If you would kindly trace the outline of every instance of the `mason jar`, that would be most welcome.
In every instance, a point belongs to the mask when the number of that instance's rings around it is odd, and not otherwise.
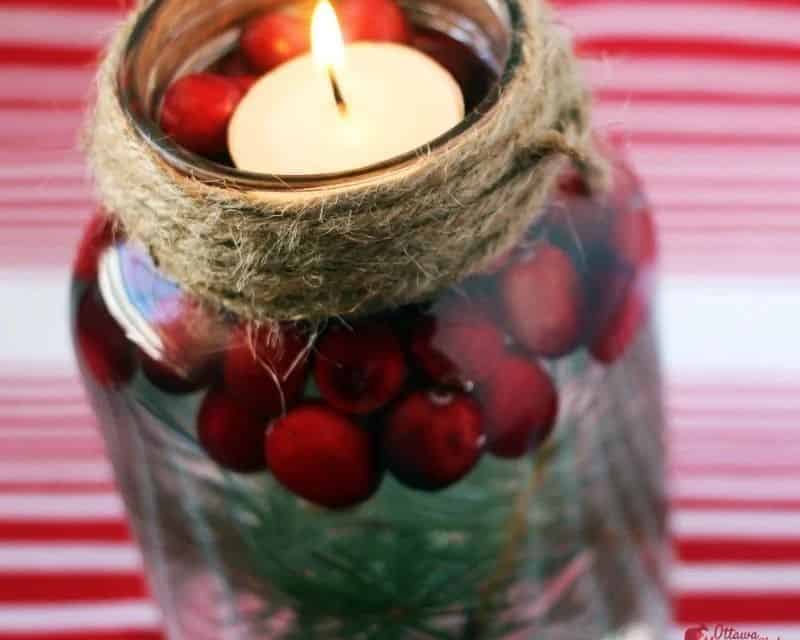
[[[660,638],[668,615],[662,562],[666,547],[661,388],[652,313],[656,244],[651,212],[639,182],[617,147],[597,140],[610,166],[610,188],[598,189],[572,167],[565,168],[546,205],[511,250],[480,271],[424,300],[363,315],[333,317],[322,323],[284,322],[265,325],[200,300],[166,277],[148,254],[102,211],[88,225],[75,263],[70,316],[79,362],[169,640],[519,639]],[[164,163],[185,176],[268,191],[335,188],[352,180],[380,180],[382,173],[422,160],[412,154],[346,175],[277,178],[240,173],[222,158],[197,157],[159,133],[158,114],[165,89],[177,75],[226,64],[250,15],[272,8],[265,0],[156,0],[142,13],[127,45],[117,90],[138,133]],[[504,81],[515,73],[514,24],[521,17],[515,0],[411,0],[402,6],[415,28],[417,46],[460,71],[469,112],[465,121],[436,144],[454,139],[489,115]]]

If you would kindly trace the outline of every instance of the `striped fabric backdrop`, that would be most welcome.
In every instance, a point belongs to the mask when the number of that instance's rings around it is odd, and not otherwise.
[[[770,638],[800,639],[800,211],[800,0],[561,0],[562,20],[574,33],[597,96],[596,125],[627,140],[632,158],[647,183],[661,231],[664,274],[660,314],[667,368],[673,546],[676,560],[672,574],[676,640],[691,623],[723,623]],[[0,640],[159,640],[159,616],[144,590],[139,556],[130,542],[103,448],[74,372],[65,320],[68,265],[81,227],[93,206],[76,140],[96,56],[124,7],[116,0],[0,0],[0,425]]]

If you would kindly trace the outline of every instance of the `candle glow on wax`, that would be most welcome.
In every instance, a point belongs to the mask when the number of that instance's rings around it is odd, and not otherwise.
[[[284,175],[306,175],[349,171],[380,162],[424,146],[457,124],[464,117],[464,100],[460,88],[451,74],[430,57],[408,46],[386,42],[359,42],[345,46],[335,12],[327,0],[320,0],[313,14],[311,24],[311,53],[292,59],[269,72],[256,82],[237,107],[229,126],[228,144],[231,157],[238,168],[257,173]]]

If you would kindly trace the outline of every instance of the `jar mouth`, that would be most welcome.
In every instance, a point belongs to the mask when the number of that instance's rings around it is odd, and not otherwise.
[[[197,20],[187,26],[158,24],[160,20],[180,20],[180,13],[170,6],[176,0],[154,0],[136,21],[126,46],[118,76],[116,89],[124,112],[139,135],[164,162],[184,174],[207,183],[224,183],[226,187],[245,190],[282,191],[320,190],[358,184],[408,170],[424,156],[456,144],[463,133],[490,117],[506,85],[511,81],[521,56],[520,30],[523,19],[518,0],[480,0],[480,17],[458,14],[467,7],[476,9],[477,3],[469,0],[437,0],[426,5],[413,0],[400,1],[412,14],[413,21],[444,30],[456,39],[474,47],[480,58],[497,72],[497,78],[483,98],[458,124],[424,146],[368,166],[337,173],[277,175],[254,173],[218,163],[189,151],[165,136],[158,125],[156,115],[165,86],[179,73],[201,62],[210,62],[209,53],[232,47],[238,39],[239,28],[234,25],[242,16],[265,10],[264,0],[219,0],[220,10],[230,26],[215,34],[197,28]],[[187,50],[185,40],[195,32],[209,44]],[[165,50],[183,39],[183,47],[177,46],[178,54],[162,55]]]

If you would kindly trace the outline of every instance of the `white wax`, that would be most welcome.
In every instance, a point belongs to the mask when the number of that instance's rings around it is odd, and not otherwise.
[[[237,168],[257,173],[286,175],[333,173],[357,169],[409,152],[430,142],[456,125],[464,116],[463,94],[452,75],[434,60],[413,48],[393,43],[360,42],[346,46],[345,64],[336,75],[348,108],[344,115],[336,106],[328,76],[313,62],[311,54],[293,59],[263,76],[244,97],[234,113],[228,132],[230,154]]]

